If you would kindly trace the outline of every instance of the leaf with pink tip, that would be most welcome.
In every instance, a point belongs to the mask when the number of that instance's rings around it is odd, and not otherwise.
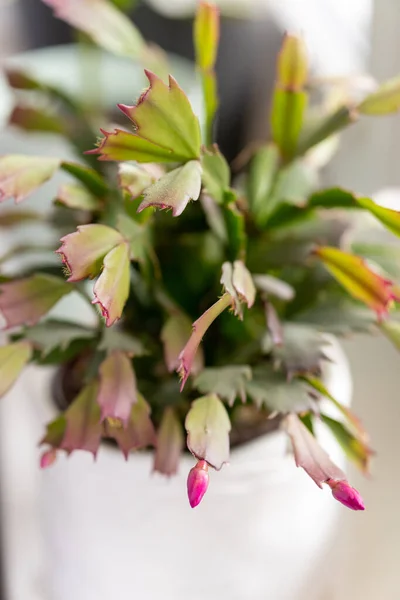
[[[155,145],[172,150],[171,162],[175,161],[184,162],[200,158],[201,135],[199,122],[193,111],[188,98],[173,77],[169,75],[169,85],[165,84],[159,77],[149,71],[145,71],[150,85],[141,95],[135,106],[118,105],[120,109],[131,119],[135,126],[135,135]]]
[[[55,172],[60,165],[60,159],[49,157],[18,155],[8,155],[0,157],[0,202],[14,197],[16,203],[21,202],[39,187],[53,176]]]
[[[173,153],[172,148],[160,146],[136,135],[120,129],[115,129],[113,132],[101,131],[105,137],[101,139],[95,149],[87,151],[86,153],[99,155],[99,161],[136,161],[140,163],[149,163],[154,162],[163,163],[167,163],[175,161],[181,161],[183,157],[177,156]]]
[[[177,371],[179,372],[181,379],[181,392],[192,370],[196,355],[198,349],[203,337],[210,326],[217,317],[227,308],[232,304],[232,299],[229,293],[225,294],[213,305],[198,319],[193,324],[193,331],[188,341],[179,356],[180,363]]]
[[[69,453],[75,450],[84,450],[90,452],[96,456],[101,440],[102,430],[100,408],[97,402],[98,386],[97,382],[92,382],[83,388],[79,394],[69,407],[64,413],[65,425],[65,429],[60,447]]]
[[[223,404],[216,394],[209,394],[194,401],[191,408],[186,416],[185,425],[188,435],[187,440],[187,446],[194,456],[200,460],[204,460],[218,471],[229,461],[229,434],[231,427],[229,416]]]
[[[22,370],[29,361],[32,355],[32,347],[30,343],[26,341],[20,341],[0,347],[0,397],[2,397],[14,384]]]
[[[6,329],[22,325],[33,325],[39,321],[63,296],[71,292],[72,288],[62,279],[49,275],[39,273],[30,277],[5,283],[0,285],[0,313],[6,321]]]
[[[73,209],[89,211],[97,211],[102,207],[101,200],[92,194],[83,186],[77,183],[69,183],[61,185],[57,193],[56,201],[61,204],[69,208]]]
[[[151,410],[149,405],[140,393],[138,393],[137,402],[132,406],[129,419],[126,427],[124,428],[119,420],[115,421],[111,419],[107,419],[104,424],[106,437],[114,438],[127,460],[130,451],[140,449],[149,446],[154,446],[156,442],[156,437],[154,427],[150,417]]]
[[[190,200],[198,200],[201,189],[201,176],[202,170],[199,161],[189,161],[184,165],[166,174],[144,191],[144,198],[138,208],[138,213],[150,206],[162,209],[172,209],[172,215],[175,217],[180,215],[184,210]]]
[[[137,402],[137,392],[136,379],[131,362],[126,353],[119,351],[113,351],[102,363],[99,369],[100,383],[97,401],[101,409],[101,416],[102,420],[108,417],[120,420],[126,426],[128,422],[132,405]]]
[[[326,267],[340,284],[355,298],[363,302],[377,313],[378,319],[386,316],[393,301],[398,299],[393,283],[371,270],[361,258],[355,255],[345,252],[333,247],[320,247],[315,250],[315,254],[319,257]]]
[[[55,16],[65,21],[73,27],[84,32],[98,45],[113,53],[135,59],[140,58],[145,48],[145,43],[140,33],[132,23],[131,20],[109,2],[105,0],[43,0],[45,4],[54,9]]]
[[[139,197],[145,190],[159,179],[164,173],[164,169],[156,164],[146,164],[140,165],[132,163],[121,163],[118,168],[119,187],[125,191],[134,199]]]
[[[68,281],[72,282],[87,278],[92,278],[99,274],[105,256],[114,248],[124,240],[123,236],[113,228],[100,224],[79,225],[76,231],[61,238],[62,245],[56,252],[60,255],[67,269],[69,275]]]
[[[130,268],[129,247],[127,243],[123,242],[111,250],[106,256],[104,260],[104,267],[102,272],[94,287],[94,293],[95,297],[94,304],[99,304],[103,316],[106,320],[106,326],[108,327],[112,325],[121,318],[123,309],[129,295],[130,277]]]
[[[180,361],[179,358],[180,354],[192,332],[192,325],[190,319],[185,315],[180,312],[169,317],[162,328],[161,335],[161,339],[163,343],[164,351],[164,358],[168,371],[175,371],[178,367]],[[202,370],[204,363],[204,355],[200,347],[193,361],[191,372],[196,375]]]
[[[157,435],[157,440],[153,470],[168,476],[176,474],[178,470],[178,466],[184,443],[184,436],[181,424],[175,412],[171,407],[167,407],[164,412],[160,426]]]
[[[301,421],[296,414],[291,413],[285,419],[283,425],[291,440],[295,457],[296,465],[303,468],[316,484],[321,488],[323,483],[330,479],[337,480],[347,480],[344,472],[332,462],[325,450],[323,450],[315,438]]]

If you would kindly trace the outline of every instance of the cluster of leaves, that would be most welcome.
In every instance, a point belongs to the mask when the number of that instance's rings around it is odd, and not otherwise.
[[[330,338],[324,334],[380,329],[400,349],[400,325],[391,311],[400,299],[400,271],[393,268],[390,236],[400,236],[400,214],[343,189],[318,190],[318,172],[334,149],[338,132],[361,117],[396,112],[400,107],[400,81],[386,83],[360,102],[342,94],[334,106],[328,89],[322,88],[323,104],[314,104],[303,40],[286,35],[278,60],[276,85],[272,100],[270,140],[245,152],[237,162],[240,171],[232,184],[231,170],[213,141],[213,125],[218,104],[215,65],[219,33],[219,18],[217,8],[201,1],[194,26],[196,60],[204,97],[204,126],[198,120],[183,90],[171,75],[168,81],[151,71],[145,71],[149,84],[134,106],[118,105],[126,119],[125,127],[105,131],[96,148],[82,155],[94,139],[91,113],[78,100],[17,70],[8,71],[8,80],[17,97],[10,123],[27,131],[47,131],[68,138],[82,159],[77,163],[51,157],[12,155],[0,157],[0,202],[13,197],[18,204],[61,169],[72,178],[59,189],[52,215],[46,215],[48,225],[61,234],[61,247],[45,247],[45,252],[60,254],[60,265],[51,261],[27,267],[26,255],[34,250],[34,242],[11,249],[1,264],[18,255],[20,267],[16,277],[3,277],[0,286],[0,309],[10,340],[0,350],[0,393],[5,395],[27,363],[50,364],[68,363],[78,375],[80,389],[67,408],[48,428],[42,443],[49,446],[41,464],[50,465],[59,450],[97,452],[102,438],[113,438],[127,458],[131,450],[155,446],[154,469],[169,476],[177,471],[186,427],[188,448],[201,463],[219,470],[229,459],[230,428],[240,432],[243,403],[248,409],[246,418],[261,424],[278,413],[294,448],[296,461],[318,485],[346,479],[318,444],[313,434],[316,419],[329,428],[350,459],[367,472],[371,452],[366,434],[357,418],[328,393],[320,376]],[[44,0],[60,16],[110,52],[151,63],[160,74],[165,70],[165,56],[146,44],[129,20],[106,0]],[[52,318],[49,312],[60,299],[74,291],[91,304],[96,320],[91,327]],[[369,212],[391,232],[378,244],[361,243],[355,220]],[[0,213],[0,227],[13,227],[44,218],[30,211],[11,210]],[[336,408],[337,420],[325,413],[328,403]],[[181,375],[181,391],[174,370]],[[92,292],[87,282],[96,278]]]

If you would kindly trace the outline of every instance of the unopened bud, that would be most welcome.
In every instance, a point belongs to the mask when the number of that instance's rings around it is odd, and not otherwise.
[[[364,510],[365,508],[362,498],[358,491],[354,488],[345,480],[336,480],[330,479],[325,482],[331,487],[333,497],[347,507],[353,510]]]
[[[206,461],[200,460],[190,471],[188,476],[187,485],[188,496],[190,505],[193,508],[199,504],[207,490],[209,482],[208,465]]]
[[[52,449],[45,451],[42,455],[40,459],[40,467],[41,469],[45,469],[51,466],[55,461],[57,457],[57,453],[56,449],[52,448]]]

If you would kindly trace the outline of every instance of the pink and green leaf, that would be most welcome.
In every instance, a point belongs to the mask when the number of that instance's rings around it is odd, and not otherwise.
[[[290,438],[292,444],[297,467],[302,467],[315,483],[320,487],[329,480],[347,480],[344,472],[332,462],[325,450],[321,447],[315,438],[295,413],[287,415],[284,421],[284,427]]]
[[[379,320],[386,316],[394,300],[398,299],[392,282],[382,277],[370,269],[362,259],[355,255],[345,252],[333,247],[320,247],[315,250],[315,253],[320,259],[336,280],[355,298],[363,302],[376,312]]]
[[[154,145],[171,151],[170,161],[184,162],[199,159],[201,141],[199,121],[194,114],[188,99],[173,77],[169,75],[169,85],[165,84],[159,77],[149,71],[145,71],[150,85],[141,95],[135,106],[118,105],[120,109],[131,119],[135,127],[135,135],[144,140]]]
[[[27,341],[20,341],[0,347],[0,397],[6,394],[16,381],[21,372],[32,356],[32,345]]]
[[[185,426],[188,434],[187,441],[188,448],[197,459],[204,460],[211,466],[218,470],[229,461],[229,433],[231,429],[231,423],[227,412],[223,404],[216,394],[209,394],[194,401],[186,417]]]
[[[72,288],[66,282],[59,278],[49,275],[39,273],[30,277],[10,282],[4,283],[0,285],[0,314],[4,317],[6,329],[22,325],[33,325],[39,321],[63,296],[71,292]]]
[[[100,408],[97,402],[98,386],[97,382],[93,382],[85,386],[69,407],[64,414],[65,424],[65,428],[60,446],[60,448],[70,453],[76,450],[82,450],[87,451],[96,456],[100,443],[102,434],[102,430]],[[49,442],[45,439],[42,443]]]
[[[164,412],[159,429],[157,433],[157,440],[155,453],[153,470],[167,476],[171,476],[177,473],[184,442],[184,436],[181,423],[172,407],[167,407]]]
[[[99,368],[99,373],[100,381],[97,401],[101,409],[101,420],[106,418],[119,419],[126,428],[131,412],[131,408],[137,401],[137,388],[135,375],[130,358],[124,352],[118,351],[114,351],[103,361]]]
[[[165,209],[171,209],[174,217],[179,216],[183,212],[190,200],[198,200],[201,189],[201,164],[197,161],[189,161],[184,165],[164,175],[144,191],[144,198],[138,208],[138,213],[151,206],[156,208]]]
[[[92,302],[100,306],[102,314],[106,321],[106,326],[109,327],[121,318],[124,307],[129,295],[130,279],[130,253],[128,244],[125,241],[114,248],[106,255],[102,272],[94,287],[94,292],[95,300]]]
[[[34,132],[62,134],[64,131],[63,123],[57,115],[43,109],[32,106],[21,104],[14,107],[9,119],[9,125],[15,126],[25,131]]]
[[[188,378],[192,371],[198,349],[203,337],[214,320],[227,308],[232,304],[232,297],[227,292],[198,319],[193,324],[193,331],[188,341],[179,356],[180,363],[177,370],[181,378],[181,391],[182,391]]]
[[[123,242],[123,238],[121,234],[113,228],[99,224],[79,225],[76,231],[61,238],[62,245],[56,252],[60,255],[69,275],[68,282],[78,281],[87,278],[92,278],[99,274],[105,256],[115,247]]]
[[[115,440],[127,460],[129,455],[132,450],[136,450],[156,445],[156,436],[153,424],[150,418],[150,407],[141,394],[138,393],[137,402],[132,406],[127,426],[124,428],[119,420],[107,419],[104,424],[105,436],[113,438]]]
[[[225,262],[222,266],[221,284],[223,285],[225,291],[231,296],[235,309],[235,314],[242,319],[243,315],[242,303],[247,304],[248,308],[252,307],[255,301],[256,291],[251,275],[243,262],[238,260],[233,263]]]
[[[192,331],[192,325],[190,319],[182,313],[177,313],[170,316],[165,323],[161,332],[161,339],[163,343],[165,363],[169,372],[175,371],[178,367],[180,363],[180,355]],[[202,369],[204,365],[204,356],[201,348],[199,348],[193,360],[191,371],[194,375],[198,374]]]
[[[60,165],[60,159],[49,157],[18,155],[7,155],[0,157],[0,202],[14,197],[16,204],[22,201],[53,176]]]

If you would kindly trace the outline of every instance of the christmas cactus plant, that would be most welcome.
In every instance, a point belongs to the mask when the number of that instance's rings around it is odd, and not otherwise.
[[[367,473],[371,452],[367,435],[356,415],[330,395],[320,374],[332,334],[379,330],[400,349],[400,326],[395,309],[400,297],[400,273],[392,252],[392,236],[400,236],[400,213],[340,187],[320,189],[317,173],[336,149],[339,131],[362,118],[391,113],[400,109],[400,80],[393,80],[360,97],[360,91],[344,82],[312,81],[303,40],[287,34],[277,60],[277,74],[270,115],[270,139],[246,149],[230,167],[214,142],[213,134],[218,102],[215,66],[219,34],[219,15],[215,6],[200,1],[194,23],[196,65],[204,99],[203,117],[199,120],[178,81],[168,73],[168,61],[161,51],[147,45],[128,18],[107,0],[45,0],[57,15],[81,31],[85,38],[116,54],[144,63],[148,86],[132,106],[120,105],[121,126],[107,127],[109,115],[15,68],[6,72],[17,101],[9,121],[26,131],[46,131],[66,137],[78,153],[76,162],[45,156],[8,155],[0,157],[0,201],[14,199],[18,207],[0,212],[0,227],[9,228],[43,218],[61,242],[41,249],[60,260],[32,267],[25,259],[35,241],[11,249],[1,262],[19,256],[15,273],[0,278],[0,309],[8,339],[0,349],[0,394],[5,395],[28,363],[61,365],[64,407],[43,436],[42,468],[54,463],[59,452],[86,451],[96,455],[103,440],[111,440],[127,459],[133,449],[154,449],[154,470],[169,477],[177,471],[185,441],[195,460],[187,481],[190,505],[197,506],[207,490],[209,469],[220,470],[229,460],[230,447],[281,426],[293,446],[294,459],[319,487],[329,486],[335,499],[354,510],[364,509],[363,501],[314,436],[317,421],[329,428],[348,457]],[[42,216],[18,205],[59,170],[71,178],[59,188],[52,213]],[[48,315],[58,301],[74,291],[89,303],[97,323],[92,327]],[[369,229],[382,233],[383,226],[389,231],[372,244]],[[94,149],[97,124],[102,122],[102,135]],[[336,409],[337,418],[330,416],[329,403]]]

